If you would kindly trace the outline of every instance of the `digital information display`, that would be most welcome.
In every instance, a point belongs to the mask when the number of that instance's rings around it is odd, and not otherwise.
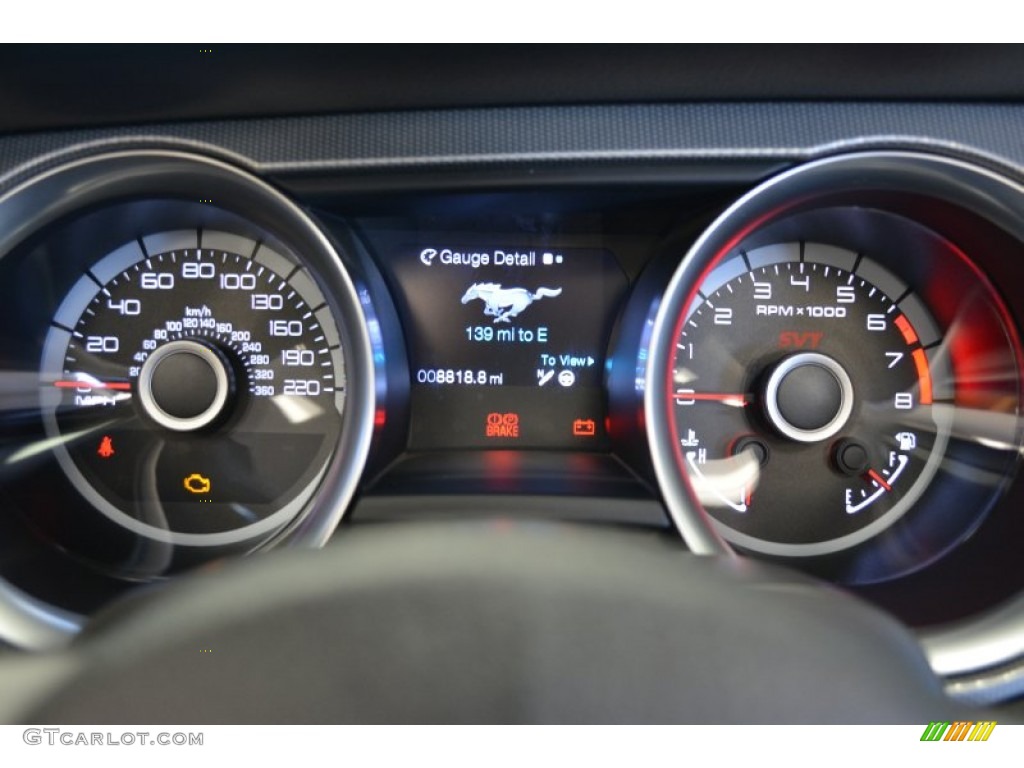
[[[627,280],[611,252],[598,248],[463,246],[457,237],[439,237],[436,241],[397,246],[388,262],[399,293],[411,365],[411,449],[490,447],[600,449],[606,448],[604,378],[605,355],[615,311],[627,288]]]

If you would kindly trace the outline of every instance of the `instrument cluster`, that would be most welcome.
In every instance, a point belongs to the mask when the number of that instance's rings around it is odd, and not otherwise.
[[[774,175],[753,189],[630,187],[438,192],[298,201],[230,164],[182,152],[140,150],[88,156],[30,178],[0,198],[0,358],[3,368],[2,519],[5,601],[19,606],[7,640],[40,648],[74,632],[93,611],[129,588],[234,555],[281,546],[322,546],[347,514],[356,523],[401,500],[459,499],[486,514],[491,500],[512,495],[526,513],[560,517],[573,497],[614,508],[616,521],[672,529],[698,554],[742,553],[787,564],[848,586],[919,626],[962,619],[1016,593],[1024,581],[1003,541],[1018,532],[1021,370],[1020,317],[1024,192],[1010,177],[961,160],[897,150],[836,155]],[[941,595],[981,563],[999,574],[999,586],[987,594],[946,601]],[[652,520],[637,511],[653,504],[665,509]]]

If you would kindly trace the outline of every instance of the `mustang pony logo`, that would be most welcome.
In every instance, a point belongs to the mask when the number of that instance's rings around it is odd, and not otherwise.
[[[485,315],[494,317],[493,323],[508,322],[518,315],[535,301],[541,298],[560,296],[562,288],[551,289],[543,287],[538,288],[536,292],[531,292],[524,288],[504,288],[498,283],[475,283],[469,287],[460,302],[465,304],[474,299],[480,299],[485,303],[484,311]]]

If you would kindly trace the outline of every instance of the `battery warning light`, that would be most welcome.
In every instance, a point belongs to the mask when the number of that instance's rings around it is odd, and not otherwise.
[[[590,419],[575,419],[572,426],[574,436],[587,437],[593,437],[596,433],[596,424],[594,420]]]
[[[103,436],[96,453],[102,458],[106,459],[111,457],[115,454],[115,450],[113,446],[112,439],[110,436]]]

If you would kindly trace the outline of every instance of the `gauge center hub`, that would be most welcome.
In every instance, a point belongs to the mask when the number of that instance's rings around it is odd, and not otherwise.
[[[783,435],[799,442],[818,442],[829,438],[841,430],[849,419],[853,405],[853,387],[849,376],[843,367],[831,357],[817,353],[803,353],[788,357],[775,367],[767,381],[764,402],[769,421]]]
[[[193,340],[182,340],[169,343],[158,348],[148,357],[139,374],[139,401],[145,413],[162,427],[181,432],[194,431],[204,428],[218,419],[225,410],[231,390],[232,377],[228,363],[215,349]]]

